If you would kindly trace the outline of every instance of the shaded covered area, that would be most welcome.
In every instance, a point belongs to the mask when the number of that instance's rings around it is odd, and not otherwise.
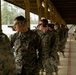
[[[25,4],[26,2],[27,4],[27,0],[4,0],[5,1],[6,1],[19,7],[25,10],[25,8],[27,8]],[[38,14],[37,5],[37,1],[35,0],[28,0],[29,1],[30,11],[31,12],[35,14]]]
[[[76,24],[76,0],[50,0],[59,12],[60,13],[62,17],[65,21],[67,24]]]
[[[27,4],[25,3],[29,2],[29,4],[30,12],[31,12],[40,16],[41,17],[45,17],[45,13],[47,17],[49,19],[51,19],[56,22],[58,21],[59,22],[64,20],[65,21],[60,23],[72,24],[76,24],[76,20],[75,22],[76,18],[76,1],[74,0],[27,0],[29,1],[25,0],[4,0],[11,3],[15,5],[20,7],[25,10],[28,6],[26,6]],[[50,17],[48,16],[51,15]]]
[[[39,20],[41,17],[44,17],[51,21],[51,23],[59,22],[61,25],[61,23],[66,25],[66,23],[59,13],[54,6],[50,0],[3,0],[6,1],[15,5],[19,7],[20,7],[26,11],[25,14],[27,19],[27,15],[29,17],[28,11],[29,13],[29,11],[39,16]]]

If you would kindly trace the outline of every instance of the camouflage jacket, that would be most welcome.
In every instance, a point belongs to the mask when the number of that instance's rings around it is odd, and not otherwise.
[[[56,51],[57,53],[58,49],[59,41],[59,37],[56,30],[52,30],[53,35],[52,40],[52,44],[53,42],[52,46],[52,50]]]
[[[41,45],[42,43],[42,58],[46,58],[50,57],[52,52],[54,52],[53,47],[55,47],[54,41],[53,32],[49,31],[48,31],[44,33],[43,32],[39,30],[38,32],[37,30],[37,32],[40,36],[42,40]]]
[[[64,38],[64,30],[60,28],[56,30],[59,37],[59,42],[63,42],[62,41]]]
[[[0,75],[15,75],[14,72],[15,66],[14,61],[14,57],[13,52],[12,52],[10,43],[9,39],[4,33],[0,33]]]
[[[37,52],[35,51],[39,50],[40,51],[41,50],[40,43],[40,39],[38,35],[36,35],[38,34],[30,30],[27,32],[23,33],[19,32],[14,34],[15,35],[12,35],[10,39],[11,41],[11,46],[13,47],[15,55],[16,69],[19,71],[17,72],[21,72],[23,66],[24,66],[26,70],[30,70],[30,71],[34,69],[36,67],[37,59]]]

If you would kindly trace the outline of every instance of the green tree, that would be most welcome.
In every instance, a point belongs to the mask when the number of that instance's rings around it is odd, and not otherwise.
[[[2,11],[1,9],[2,15],[1,13],[2,17],[2,24],[8,24],[6,25],[10,24],[13,24],[13,21],[15,17],[21,15],[25,17],[25,11],[22,9],[18,7],[4,1],[3,2],[2,6],[1,4],[2,9],[1,7]],[[37,24],[38,22],[38,20],[34,19],[33,20],[31,16],[30,19],[30,23],[33,24]]]
[[[17,7],[6,2],[3,2],[2,7],[2,11],[1,9],[2,15],[2,24],[13,24],[13,21],[15,17],[19,15],[23,15],[24,17],[24,11],[18,7]]]

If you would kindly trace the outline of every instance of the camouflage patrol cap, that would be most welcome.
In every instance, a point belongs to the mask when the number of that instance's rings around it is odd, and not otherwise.
[[[52,28],[53,30],[54,28],[54,24],[48,24],[48,27]]]
[[[39,25],[42,25],[43,27],[47,27],[48,23],[48,20],[44,18],[42,20],[41,18]]]
[[[54,26],[58,26],[59,29],[60,27],[60,25],[57,21],[54,25]]]
[[[26,22],[26,19],[22,16],[18,16],[13,20],[17,20],[19,26],[24,26]]]

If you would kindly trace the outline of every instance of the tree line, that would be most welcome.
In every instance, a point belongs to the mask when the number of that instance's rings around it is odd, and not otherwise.
[[[25,17],[25,10],[22,9],[18,7],[8,3],[4,1],[3,2],[1,5],[1,11],[2,21],[2,25],[8,24],[6,25],[11,24],[13,24],[13,21],[15,17],[21,15]],[[37,24],[38,23],[37,19],[32,19],[32,17],[30,17],[30,23],[33,24]]]

